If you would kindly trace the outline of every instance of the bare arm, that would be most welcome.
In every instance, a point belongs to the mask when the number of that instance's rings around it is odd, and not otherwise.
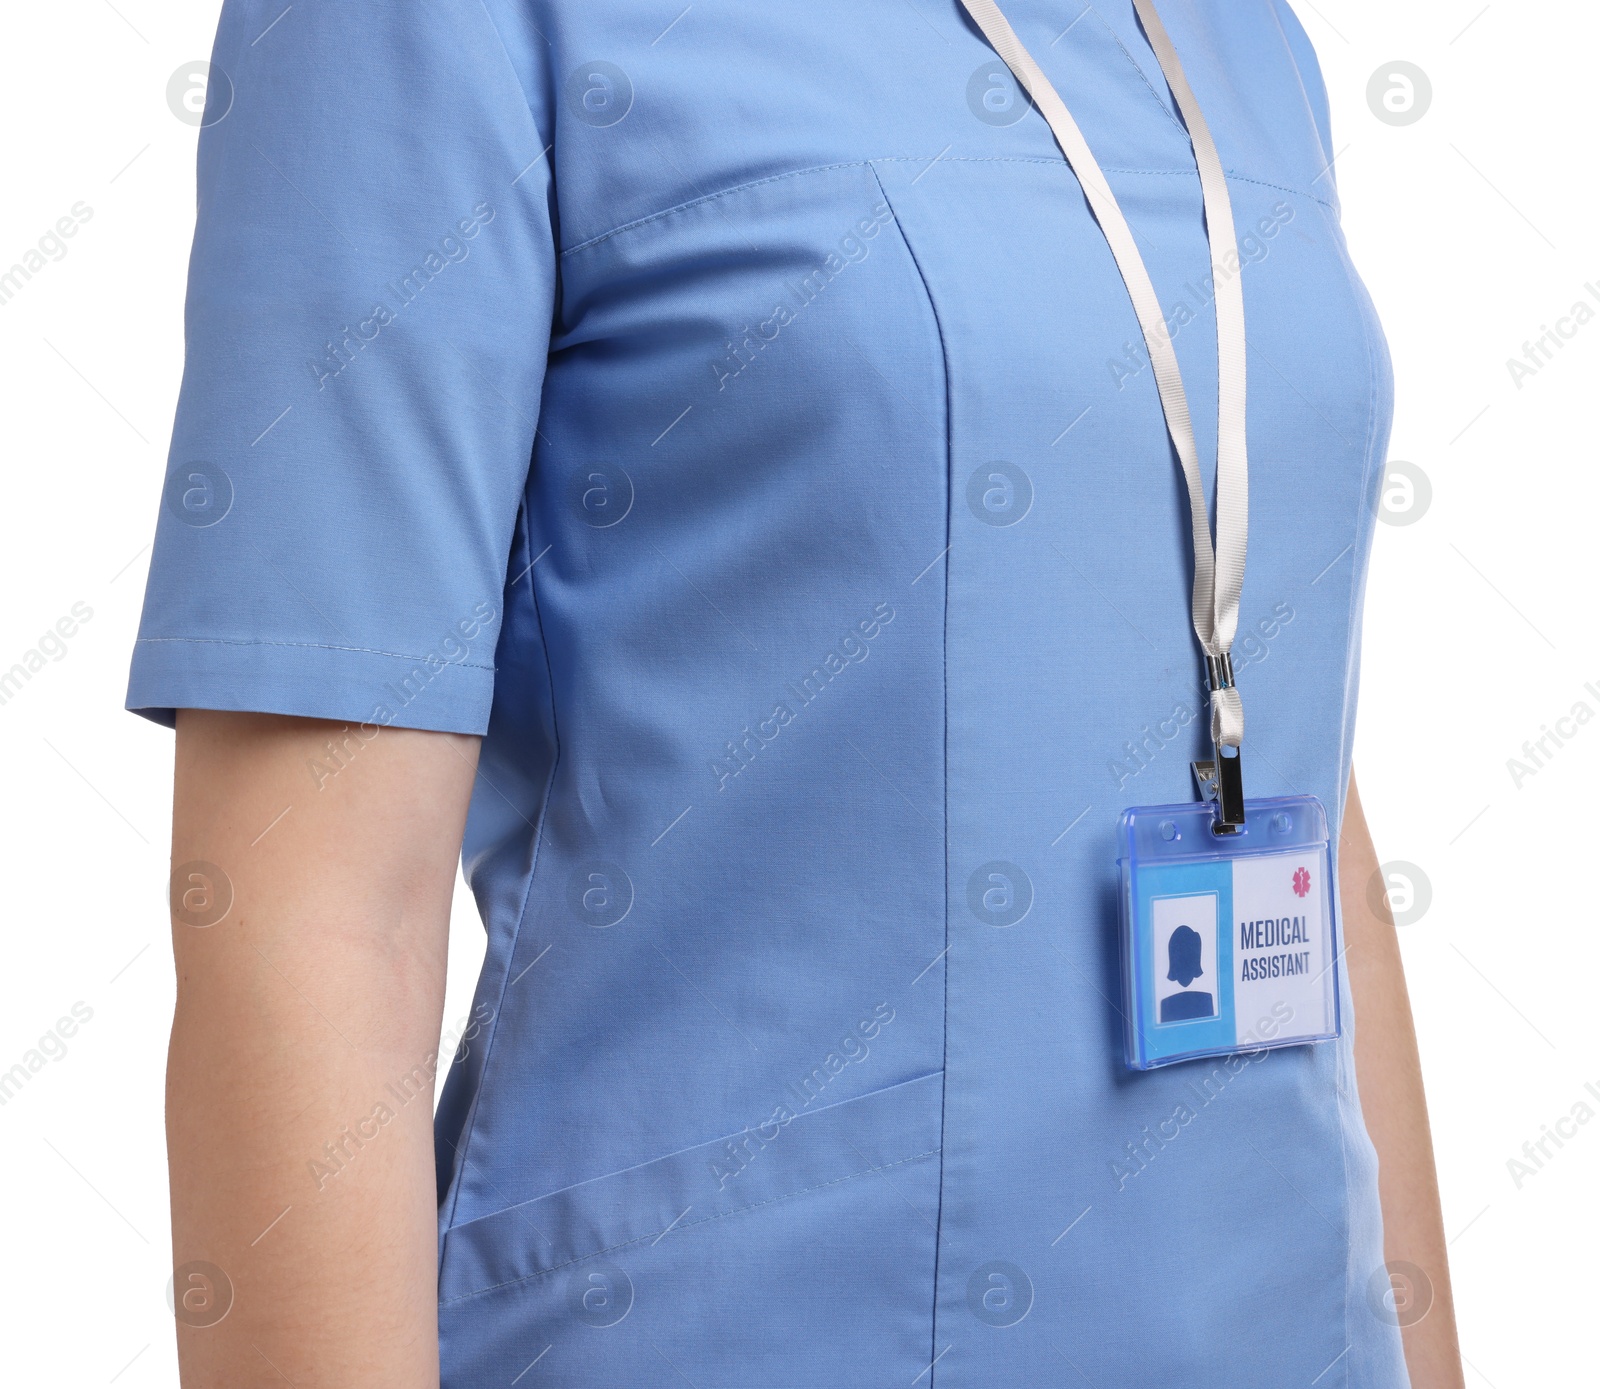
[[[173,932],[178,988],[168,1067],[167,1114],[180,1363],[184,1389],[241,1389],[379,1384],[404,1389],[438,1386],[435,1187],[431,1125],[452,884],[477,754],[477,739],[397,729],[379,730],[274,716],[180,711],[176,755],[173,862],[179,878]],[[196,860],[220,868],[234,895],[226,916],[208,926],[207,869],[180,872]],[[220,1269],[231,1285],[231,1307],[211,1324],[229,1296],[200,1262]]]
[[[1348,975],[1356,1012],[1355,1053],[1357,1080],[1368,1131],[1378,1153],[1380,1197],[1384,1222],[1384,1255],[1397,1285],[1395,1302],[1413,1389],[1460,1389],[1463,1381],[1439,1195],[1416,1040],[1395,927],[1383,900],[1375,911],[1370,886],[1380,869],[1352,774],[1341,834],[1339,879]],[[1427,1279],[1427,1287],[1400,1265],[1415,1265]]]

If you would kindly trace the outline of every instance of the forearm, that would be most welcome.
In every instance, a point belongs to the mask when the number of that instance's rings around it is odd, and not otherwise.
[[[283,1384],[428,1386],[436,1384],[432,1151],[428,1130],[432,1092],[418,1098],[381,1126],[368,1120],[385,1096],[383,1072],[400,1073],[401,1057],[350,1051],[314,1017],[307,1026],[285,1000],[245,999],[230,1019],[205,1008],[180,1009],[174,1025],[168,1072],[168,1134],[177,1297],[184,1295],[192,1260],[217,1265],[231,1281],[232,1308],[220,1323],[208,1327],[210,1303],[201,1301],[193,1317],[178,1305],[178,1337],[185,1389]],[[260,995],[290,989],[283,980],[252,980]],[[323,1007],[327,990],[296,979]]]
[[[1379,865],[1352,775],[1341,832],[1339,877],[1346,968],[1356,1016],[1354,1044],[1358,1086],[1367,1129],[1378,1153],[1385,1261],[1401,1285],[1395,1304],[1413,1389],[1458,1389],[1463,1383],[1440,1202],[1418,1052],[1396,931],[1382,898],[1368,889],[1378,879]],[[1423,1287],[1399,1265],[1415,1265],[1427,1281]]]
[[[390,729],[358,747],[336,778],[316,780],[308,765],[340,727],[298,720],[184,713],[179,720],[173,864],[203,861],[223,869],[234,895],[228,914],[213,926],[173,920],[178,986],[168,1070],[167,1112],[180,1361],[185,1389],[373,1384],[420,1389],[437,1384],[435,1181],[430,1127],[451,883],[475,749],[438,736]],[[186,1276],[196,1261],[216,1266],[231,1283],[231,1307],[210,1326],[222,1304]]]

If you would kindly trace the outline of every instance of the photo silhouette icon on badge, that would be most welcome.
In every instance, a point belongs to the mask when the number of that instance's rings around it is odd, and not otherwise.
[[[1166,1023],[1212,1017],[1215,1013],[1215,1001],[1210,991],[1188,989],[1190,984],[1204,973],[1201,960],[1202,937],[1188,925],[1179,925],[1170,935],[1167,946],[1169,965],[1167,978],[1184,986],[1184,991],[1167,996],[1160,1001],[1160,1023]]]

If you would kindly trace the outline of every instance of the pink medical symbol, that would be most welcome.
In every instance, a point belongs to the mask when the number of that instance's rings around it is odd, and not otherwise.
[[[1297,896],[1304,898],[1310,890],[1310,877],[1306,868],[1298,867],[1294,872],[1292,882],[1293,889]]]

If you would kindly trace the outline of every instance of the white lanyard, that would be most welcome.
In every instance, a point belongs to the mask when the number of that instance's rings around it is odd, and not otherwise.
[[[1192,421],[1177,359],[1158,298],[1132,233],[1098,163],[1063,100],[1019,40],[994,0],[961,0],[967,11],[1046,119],[1105,236],[1131,298],[1150,357],[1165,419],[1187,486],[1194,556],[1191,610],[1194,627],[1207,658],[1211,697],[1211,734],[1217,748],[1240,749],[1244,713],[1233,681],[1230,652],[1237,626],[1248,534],[1245,321],[1231,202],[1218,152],[1175,50],[1151,0],[1132,1],[1189,132],[1199,173],[1215,291],[1218,355],[1217,542],[1213,546]]]

